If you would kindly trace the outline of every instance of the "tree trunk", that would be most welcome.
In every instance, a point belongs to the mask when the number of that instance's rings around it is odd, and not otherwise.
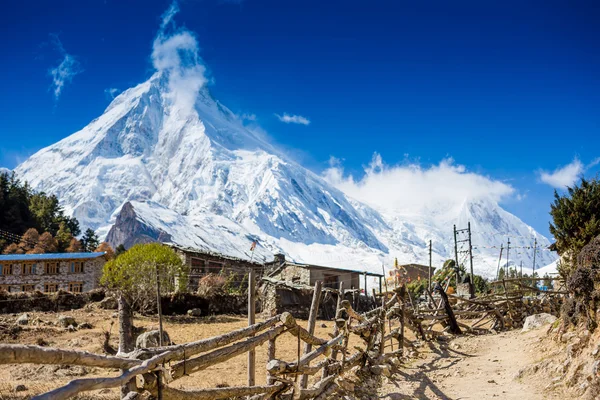
[[[119,331],[119,350],[118,354],[128,353],[134,350],[135,346],[133,334],[133,311],[130,303],[126,296],[121,293],[118,298]],[[124,399],[128,394],[136,389],[135,379],[133,379],[121,387],[121,398]]]

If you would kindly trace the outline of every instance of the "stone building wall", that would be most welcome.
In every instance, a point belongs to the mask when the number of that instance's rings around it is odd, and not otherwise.
[[[69,283],[82,283],[82,291],[86,292],[97,288],[102,274],[102,270],[106,260],[102,255],[93,259],[71,260],[25,261],[27,262],[19,261],[10,262],[0,261],[0,264],[5,265],[12,264],[12,274],[8,275],[0,274],[0,288],[5,289],[10,288],[10,292],[18,292],[23,290],[22,285],[34,285],[33,289],[41,292],[45,292],[45,284],[57,284],[57,290],[69,291],[70,287]],[[44,265],[48,262],[58,262],[58,273],[54,274],[46,274]],[[79,273],[70,273],[70,266],[73,261],[83,263],[83,272]],[[35,273],[30,273],[23,274],[24,265],[36,264]]]
[[[172,248],[181,259],[183,263],[189,267],[188,290],[192,291],[196,291],[198,287],[198,283],[202,277],[211,274],[223,274],[228,276],[232,273],[238,275],[234,280],[240,283],[244,280],[244,276],[248,274],[250,269],[254,268],[257,273],[257,279],[260,279],[260,274],[262,271],[262,265],[244,260],[225,256],[214,253],[197,251],[189,249],[185,249],[173,246]]]
[[[361,275],[355,272],[337,271],[332,271],[316,269],[310,269],[310,285],[313,286],[316,281],[322,281],[325,286],[337,289],[342,281],[345,289],[356,289],[360,288],[360,281]]]

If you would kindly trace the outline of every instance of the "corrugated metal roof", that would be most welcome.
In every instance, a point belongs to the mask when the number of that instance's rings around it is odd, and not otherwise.
[[[35,254],[16,254],[0,255],[0,262],[7,261],[35,261],[52,260],[75,259],[88,259],[97,258],[106,254],[105,252],[92,252],[88,253],[57,253]]]

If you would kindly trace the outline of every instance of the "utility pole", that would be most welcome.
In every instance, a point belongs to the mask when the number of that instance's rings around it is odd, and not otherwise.
[[[537,238],[535,238],[534,243],[533,263],[533,272],[532,277],[534,273],[535,274],[536,265],[536,261],[537,243]]]
[[[454,239],[455,259],[455,271],[456,277],[455,275],[456,287],[456,293],[458,293],[459,275],[459,263],[458,258],[457,237],[457,232],[456,225],[453,226]]]
[[[475,298],[475,284],[474,280],[473,261],[472,245],[471,234],[471,229],[470,220],[468,223],[468,243],[469,247],[470,267],[470,272],[471,276],[470,283],[470,294],[471,298]]]
[[[520,278],[523,278],[523,263],[524,262],[520,261]]]
[[[509,266],[509,258],[510,242],[510,238],[508,238],[507,250],[506,257],[507,260],[506,265],[507,271],[506,271],[508,274]]]
[[[429,262],[428,281],[428,290],[431,291],[431,287],[432,271],[432,241],[430,238],[429,245]]]
[[[501,246],[499,258],[497,270],[497,273],[496,280],[499,280],[499,273],[501,262],[503,250],[503,244],[501,244]]]

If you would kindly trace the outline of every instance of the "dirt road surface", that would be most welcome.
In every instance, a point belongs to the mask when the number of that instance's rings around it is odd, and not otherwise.
[[[542,382],[538,379],[516,378],[521,369],[542,359],[545,355],[539,353],[537,345],[547,329],[542,329],[526,333],[516,330],[495,335],[469,336],[458,337],[449,343],[424,348],[419,359],[401,369],[400,375],[384,383],[379,393],[379,398],[392,400],[417,399],[524,399],[531,400],[560,398],[557,394],[549,393],[544,389],[550,382]]]

